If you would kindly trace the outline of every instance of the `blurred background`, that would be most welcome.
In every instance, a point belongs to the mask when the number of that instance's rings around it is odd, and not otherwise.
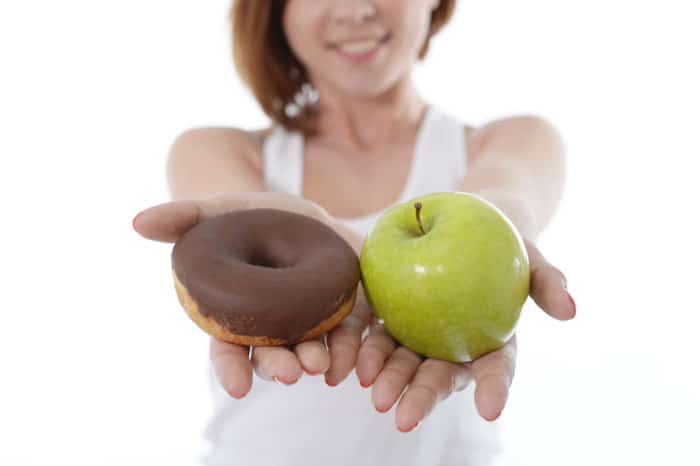
[[[146,241],[131,230],[131,220],[139,210],[168,200],[164,164],[171,143],[183,130],[198,126],[236,126],[253,130],[268,122],[237,77],[232,63],[228,19],[229,0],[1,2],[0,7],[0,190],[2,209],[0,286],[4,308],[0,334],[0,466],[52,465],[195,464],[204,449],[201,434],[210,409],[206,378],[208,339],[188,319],[176,299],[169,270],[170,245]],[[554,322],[528,300],[520,324],[518,365],[510,399],[501,419],[508,450],[498,465],[700,465],[697,441],[700,406],[697,346],[699,265],[698,186],[700,80],[698,12],[694,1],[591,0],[584,2],[493,0],[489,2],[460,0],[455,19],[435,40],[427,60],[415,69],[420,92],[429,100],[473,126],[514,114],[539,114],[556,124],[566,141],[568,158],[566,193],[555,218],[538,241],[546,257],[565,272],[579,311],[574,322]]]

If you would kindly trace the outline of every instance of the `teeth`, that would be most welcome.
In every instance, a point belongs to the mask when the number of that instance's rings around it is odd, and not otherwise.
[[[367,52],[371,50],[376,47],[379,42],[378,40],[365,40],[361,41],[351,42],[340,44],[339,47],[342,51],[350,53],[362,53]]]

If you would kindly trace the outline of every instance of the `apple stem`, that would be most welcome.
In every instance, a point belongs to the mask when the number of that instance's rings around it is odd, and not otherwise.
[[[421,232],[424,236],[426,234],[423,228],[420,217],[420,211],[422,207],[422,203],[417,201],[414,205],[414,206],[416,210],[416,218]]]

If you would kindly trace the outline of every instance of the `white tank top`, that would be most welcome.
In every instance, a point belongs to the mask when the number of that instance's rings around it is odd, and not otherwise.
[[[487,466],[501,449],[499,422],[489,423],[478,416],[474,403],[473,385],[437,404],[430,416],[410,433],[400,433],[395,424],[396,403],[388,413],[375,412],[371,399],[371,388],[361,388],[354,370],[337,387],[327,387],[323,375],[313,376],[304,373],[296,384],[289,386],[263,380],[254,375],[252,390],[241,401],[231,397],[220,387],[210,367],[210,379],[215,411],[204,433],[211,446],[203,462],[209,466],[375,466]],[[466,172],[466,146],[463,126],[457,119],[429,105],[420,126],[408,179],[399,198],[393,205],[427,193],[455,190]],[[303,135],[277,126],[264,142],[262,152],[267,190],[299,195],[303,194]],[[366,235],[380,215],[391,206],[364,217],[339,219],[360,234]]]

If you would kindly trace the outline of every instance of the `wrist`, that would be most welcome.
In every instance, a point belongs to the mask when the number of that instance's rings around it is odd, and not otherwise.
[[[359,257],[361,252],[363,241],[364,243],[364,236],[358,233],[349,227],[339,221],[333,217],[330,217],[329,226],[333,229],[350,244],[353,249]]]

